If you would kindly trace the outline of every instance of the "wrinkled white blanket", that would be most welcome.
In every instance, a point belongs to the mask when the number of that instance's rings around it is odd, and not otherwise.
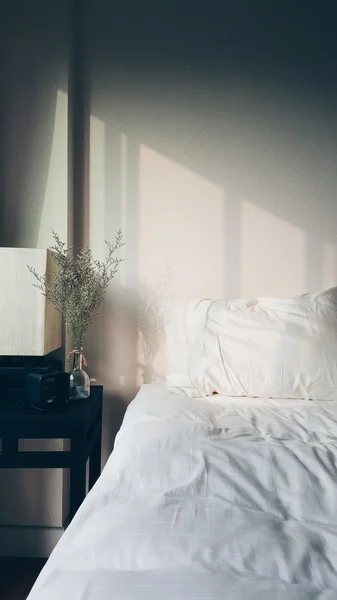
[[[168,392],[162,384],[143,387],[128,409],[113,452],[100,478],[88,496],[51,556],[29,596],[29,600],[163,600],[337,599],[337,402],[320,402],[214,397],[206,399],[193,399]]]

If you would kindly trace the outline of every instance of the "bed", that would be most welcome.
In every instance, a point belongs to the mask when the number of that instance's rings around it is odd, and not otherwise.
[[[170,392],[164,384],[144,385],[128,409],[116,439],[115,448],[101,475],[47,562],[29,596],[29,600],[178,600],[314,599],[328,600],[337,598],[337,398],[328,402],[282,399],[229,397],[218,394],[196,399]]]
[[[330,599],[337,596],[337,287],[322,292],[287,298],[259,298],[251,300],[189,300],[173,307],[166,325],[168,372],[165,384],[144,385],[127,411],[112,454],[100,478],[86,499],[48,561],[28,600],[163,600]]]

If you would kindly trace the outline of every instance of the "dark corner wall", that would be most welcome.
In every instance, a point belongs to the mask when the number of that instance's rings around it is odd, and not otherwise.
[[[62,223],[66,204],[65,190],[62,181],[66,176],[60,155],[67,150],[63,147],[66,134],[62,94],[67,92],[69,32],[68,1],[62,0],[55,2],[44,2],[40,0],[2,0],[0,9],[1,81],[0,114],[1,135],[0,143],[0,244],[10,246],[25,246],[33,247],[46,244],[46,237],[42,231],[52,227],[44,208],[50,210],[56,221],[56,226]],[[52,191],[53,183],[51,179],[60,181],[58,192]]]

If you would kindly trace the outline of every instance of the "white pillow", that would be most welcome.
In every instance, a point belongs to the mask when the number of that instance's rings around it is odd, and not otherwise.
[[[337,287],[319,293],[302,295],[291,298],[259,298],[253,301],[236,300],[229,302],[225,300],[214,301],[210,300],[189,301],[173,307],[166,325],[168,360],[167,388],[172,391],[186,394],[191,397],[201,397],[216,392],[224,395],[329,400],[337,399]]]

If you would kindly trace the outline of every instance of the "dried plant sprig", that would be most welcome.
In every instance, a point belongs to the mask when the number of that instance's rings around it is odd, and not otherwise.
[[[38,282],[35,286],[51,301],[57,310],[63,314],[67,332],[71,336],[73,348],[81,348],[88,328],[94,318],[98,313],[98,309],[104,297],[110,281],[114,278],[123,259],[114,256],[115,252],[124,245],[122,231],[118,229],[114,243],[106,241],[108,252],[107,258],[103,261],[94,260],[91,249],[86,246],[75,256],[72,255],[72,247],[67,248],[55,231],[53,231],[54,245],[50,248],[57,268],[55,272],[40,275],[34,268],[27,266]]]

